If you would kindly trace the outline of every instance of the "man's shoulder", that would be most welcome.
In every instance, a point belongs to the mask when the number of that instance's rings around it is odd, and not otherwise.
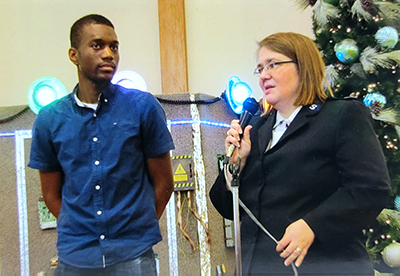
[[[145,98],[152,94],[149,93],[149,92],[136,89],[132,88],[127,88],[120,85],[114,84],[112,84],[113,89],[114,91],[112,92],[119,96],[129,96],[127,97],[133,96],[141,98]]]
[[[55,113],[61,113],[67,108],[71,106],[71,103],[73,103],[73,93],[71,93],[59,99],[52,102],[45,106],[40,110],[39,114],[44,113],[48,114]]]

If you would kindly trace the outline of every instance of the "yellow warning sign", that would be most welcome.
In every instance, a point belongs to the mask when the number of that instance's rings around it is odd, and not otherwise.
[[[182,155],[180,156],[175,156],[171,157],[173,171],[174,189],[176,191],[183,191],[194,190],[194,182],[192,169],[193,165],[192,164],[191,155]]]
[[[188,179],[188,178],[187,174],[177,175],[175,173],[174,178],[174,182],[178,182],[187,181]]]
[[[186,174],[186,172],[181,164],[179,164],[175,172],[175,174]]]

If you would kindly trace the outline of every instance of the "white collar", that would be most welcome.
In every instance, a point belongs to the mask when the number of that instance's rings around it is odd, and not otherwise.
[[[303,106],[298,106],[287,119],[283,117],[279,111],[277,111],[276,116],[276,122],[274,126],[274,128],[276,127],[283,122],[285,122],[288,127],[297,115],[301,109],[302,107]]]
[[[74,97],[78,106],[83,107],[92,108],[90,109],[96,110],[98,105],[98,103],[85,103],[81,101],[78,97],[76,91],[74,94]],[[100,100],[101,93],[98,98],[99,102]]]

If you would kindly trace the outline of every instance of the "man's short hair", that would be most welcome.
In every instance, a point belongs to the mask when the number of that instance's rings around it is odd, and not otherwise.
[[[100,24],[108,26],[113,28],[114,30],[114,27],[110,20],[109,20],[105,17],[101,15],[95,14],[91,14],[83,17],[79,19],[72,25],[70,33],[70,39],[71,47],[78,48],[81,39],[82,29],[85,25],[94,24]]]

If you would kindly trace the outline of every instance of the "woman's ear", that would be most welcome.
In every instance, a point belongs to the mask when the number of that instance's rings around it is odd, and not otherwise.
[[[73,64],[78,65],[79,64],[78,53],[77,49],[73,47],[71,47],[68,52],[69,58]]]

